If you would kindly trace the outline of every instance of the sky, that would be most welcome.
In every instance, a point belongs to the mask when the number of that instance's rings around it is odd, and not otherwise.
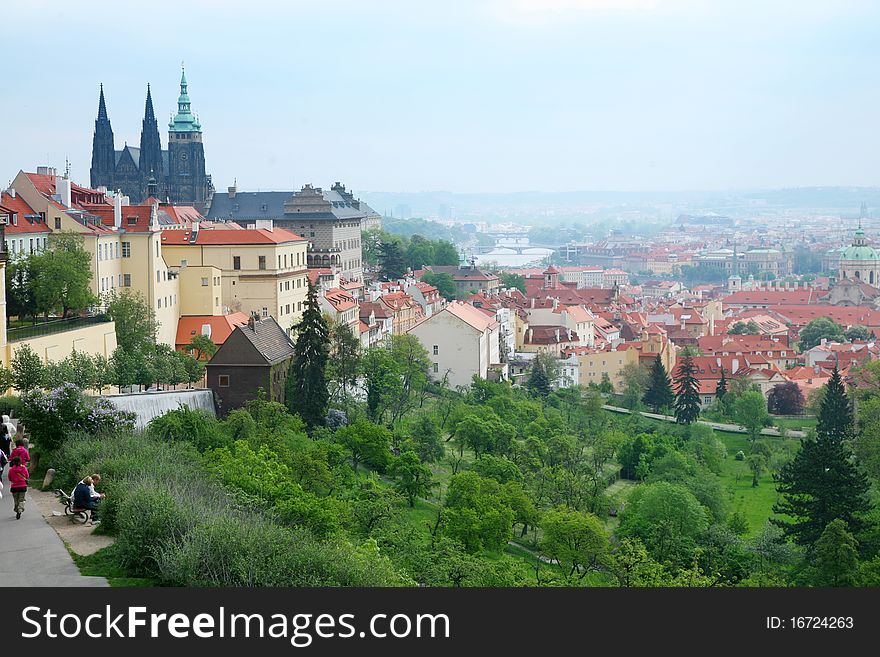
[[[867,0],[467,0],[284,0],[154,0],[150,2],[6,0],[0,40],[5,82],[0,109],[0,179],[45,164],[62,167],[69,158],[73,180],[87,184],[99,83],[103,83],[117,147],[138,143],[148,81],[165,145],[167,118],[176,107],[181,62],[185,62],[190,98],[202,124],[208,169],[220,191],[237,181],[239,189],[293,189],[309,183],[326,187],[338,179],[354,190],[395,192],[632,191],[722,190],[808,186],[875,186],[880,184],[880,38],[880,3]]]

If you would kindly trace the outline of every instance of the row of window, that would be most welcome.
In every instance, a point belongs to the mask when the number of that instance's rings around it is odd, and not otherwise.
[[[168,295],[170,296],[160,297],[157,301],[157,305],[158,309],[167,308],[177,304],[177,295]],[[164,306],[162,305],[164,300]]]
[[[107,292],[117,288],[116,279],[112,276],[101,277],[101,292]],[[118,287],[131,287],[132,281],[131,274],[118,274]]]
[[[302,288],[305,280],[304,278],[299,278],[295,280],[295,285],[292,286],[290,279],[279,283],[279,292],[290,291],[288,290]]]
[[[334,243],[335,248],[344,250],[348,249],[352,249],[361,248],[361,240],[356,238],[353,238],[345,240],[341,240]]]
[[[302,312],[302,302],[298,302],[294,304],[286,304],[280,307],[280,315],[286,315],[291,314],[291,312]],[[264,318],[268,312],[266,308],[264,308]]]
[[[24,238],[19,238],[18,240],[14,239],[8,240],[5,241],[5,250],[12,254],[21,253],[25,253],[25,245]],[[26,253],[36,253],[36,252],[47,249],[47,237],[28,238],[29,249]]]
[[[211,283],[211,277],[201,277],[201,286],[209,286]],[[215,286],[219,286],[221,282],[221,277],[215,276],[213,279],[213,283]]]
[[[283,254],[283,259],[280,253],[278,256],[278,269],[288,269],[288,254]],[[294,255],[290,253],[290,265],[291,267],[295,266],[299,267],[305,264],[304,262],[301,262],[301,253],[297,251],[294,266]]]

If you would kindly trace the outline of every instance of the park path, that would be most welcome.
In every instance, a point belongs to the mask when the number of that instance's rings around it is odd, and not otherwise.
[[[706,420],[697,420],[698,423],[707,425],[716,430],[738,433],[748,433],[747,429],[739,425],[715,422]],[[676,420],[674,416],[665,415],[647,412],[639,412],[643,417],[669,422],[675,422]],[[785,429],[785,437],[794,438],[802,438],[806,436],[806,432],[790,429]],[[633,413],[628,409],[605,404],[603,408],[610,411],[618,413],[629,414]],[[765,428],[761,430],[761,435],[773,436],[777,437],[781,436],[780,432],[774,428]]]
[[[5,471],[3,477],[3,497],[0,501],[0,587],[14,587],[18,586],[33,587],[51,586],[72,587],[105,587],[110,585],[104,577],[82,576],[60,537],[44,518],[33,501],[29,499],[21,519],[16,520],[13,510],[13,501]]]

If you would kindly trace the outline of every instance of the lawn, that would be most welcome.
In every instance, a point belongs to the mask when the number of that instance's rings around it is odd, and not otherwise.
[[[90,555],[84,556],[71,552],[72,557],[82,576],[97,576],[106,578],[111,587],[150,587],[159,586],[158,582],[149,578],[129,577],[120,565],[113,553],[114,546],[110,545]]]

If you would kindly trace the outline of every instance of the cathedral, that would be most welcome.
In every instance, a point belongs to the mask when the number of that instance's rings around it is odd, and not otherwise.
[[[192,113],[185,72],[182,72],[177,113],[168,125],[168,149],[162,150],[158,125],[148,84],[139,148],[127,145],[121,150],[115,150],[114,137],[105,102],[102,84],[100,91],[98,114],[95,124],[90,175],[92,188],[104,187],[109,190],[119,190],[134,203],[141,203],[149,196],[157,197],[160,201],[193,206],[203,212],[213,191],[210,175],[206,174],[206,168],[201,127],[197,117]]]

